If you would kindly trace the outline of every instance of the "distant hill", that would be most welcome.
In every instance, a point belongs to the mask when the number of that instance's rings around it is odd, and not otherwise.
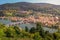
[[[23,10],[26,11],[28,10],[31,10],[43,13],[55,14],[56,16],[57,14],[60,15],[60,5],[55,5],[47,3],[33,3],[23,2],[19,2],[17,3],[9,3],[1,5],[0,6],[0,10],[8,10],[9,9],[14,10],[12,9],[21,11]]]

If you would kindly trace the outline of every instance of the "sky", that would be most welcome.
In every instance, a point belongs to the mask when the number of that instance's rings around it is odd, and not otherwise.
[[[60,5],[60,0],[0,0],[0,4],[10,3],[21,2],[27,2],[38,3],[52,3],[50,4]]]

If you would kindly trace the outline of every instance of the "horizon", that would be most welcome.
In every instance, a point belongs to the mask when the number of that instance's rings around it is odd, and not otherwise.
[[[0,4],[0,5],[9,4],[20,3],[33,3],[31,2],[16,2],[12,3],[8,3]],[[46,4],[50,4],[52,3],[44,3]],[[53,5],[55,5],[55,4],[51,4]],[[44,4],[43,2],[42,4]]]
[[[60,5],[60,0],[36,0],[38,1],[34,0],[7,0],[3,1],[5,0],[0,0],[0,5],[8,3],[12,3],[23,2],[34,3],[47,3],[56,5]]]

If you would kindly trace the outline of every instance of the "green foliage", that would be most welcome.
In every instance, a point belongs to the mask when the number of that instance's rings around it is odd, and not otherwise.
[[[47,33],[49,34],[46,34],[44,39],[47,40],[54,40],[53,34]]]
[[[20,34],[20,30],[19,27],[16,26],[14,27],[16,34]]]
[[[5,13],[6,16],[12,16],[13,13]]]
[[[14,31],[13,27],[8,27],[7,31],[4,33],[6,33],[6,37],[14,37],[15,35],[15,29]]]
[[[39,32],[36,32],[34,35],[34,40],[42,40],[42,38],[39,34]]]
[[[28,27],[25,27],[25,31],[28,32],[29,31]]]
[[[42,24],[41,23],[37,23],[36,26],[37,33],[38,31],[43,38],[45,37],[45,33],[43,29],[42,28]]]
[[[2,29],[0,29],[0,37],[4,37],[5,35],[4,30]]]
[[[42,24],[38,22],[36,24],[36,28],[37,32],[41,31],[42,29]]]
[[[60,38],[60,33],[57,32],[53,34],[54,38],[54,39],[59,40]]]
[[[35,27],[32,27],[28,32],[28,28],[26,26],[25,30],[22,29],[21,31],[20,27],[16,26],[10,26],[8,27],[3,24],[0,24],[0,40],[26,40],[24,39],[29,40],[60,40],[60,32],[53,33],[49,33],[48,31],[45,32],[42,28],[42,24],[41,23],[37,23],[36,29]]]
[[[33,27],[30,29],[30,33],[35,33],[36,31],[35,27]]]

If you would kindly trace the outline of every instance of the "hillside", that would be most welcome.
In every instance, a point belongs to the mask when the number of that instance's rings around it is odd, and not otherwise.
[[[47,13],[49,14],[60,15],[60,5],[56,5],[45,3],[33,3],[23,2],[19,2],[17,3],[9,3],[1,5],[0,6],[0,10],[10,10],[8,9],[12,10],[25,11],[32,10],[36,12]]]

